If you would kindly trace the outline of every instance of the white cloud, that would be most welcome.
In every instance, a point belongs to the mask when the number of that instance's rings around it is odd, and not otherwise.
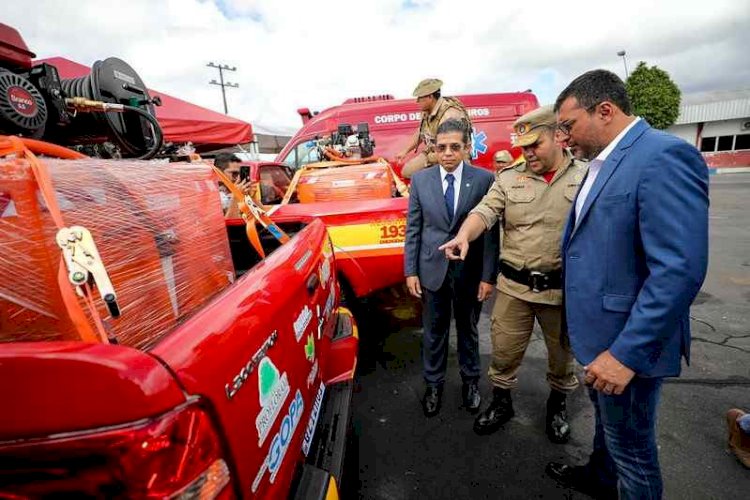
[[[216,71],[205,66],[210,60],[238,67],[225,77],[241,87],[227,90],[230,114],[260,125],[296,127],[301,123],[295,111],[298,107],[325,108],[352,96],[387,93],[406,98],[420,78],[439,77],[445,81],[445,94],[533,89],[542,102],[549,102],[575,75],[597,66],[624,73],[616,51],[626,49],[631,70],[639,59],[666,69],[685,92],[746,86],[750,76],[745,47],[750,46],[750,11],[743,0],[719,0],[700,2],[632,0],[623,4],[598,1],[539,1],[532,3],[456,0],[380,0],[376,2],[265,0],[132,0],[125,2],[80,1],[75,3],[49,0],[35,1],[32,13],[28,1],[5,0],[3,22],[17,28],[39,57],[62,56],[87,64],[114,55],[123,58],[137,70],[149,86],[221,112],[222,108],[220,90],[207,82],[218,77]]]

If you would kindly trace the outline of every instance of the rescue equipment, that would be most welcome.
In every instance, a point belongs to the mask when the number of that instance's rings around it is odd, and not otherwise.
[[[37,139],[41,138],[65,145],[104,151],[93,146],[109,141],[113,144],[108,154],[147,159],[158,153],[163,143],[163,134],[154,114],[154,106],[162,105],[159,97],[151,97],[142,79],[126,62],[114,57],[95,62],[88,76],[72,79],[61,79],[56,68],[48,63],[32,65],[31,59],[36,56],[29,51],[17,31],[0,23],[0,45],[4,46],[0,54],[0,134],[13,134]]]
[[[0,341],[81,340],[92,342],[113,342],[146,349],[235,280],[215,176],[206,163],[157,163],[122,160],[80,159],[76,161],[37,158],[30,149],[55,150],[53,145],[12,137],[0,137],[0,277]],[[58,146],[65,156],[78,158],[82,155]]]

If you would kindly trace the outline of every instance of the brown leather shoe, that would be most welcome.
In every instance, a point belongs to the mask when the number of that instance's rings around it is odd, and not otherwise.
[[[729,437],[728,442],[730,450],[734,453],[737,458],[746,468],[750,468],[750,435],[745,434],[740,428],[738,423],[738,419],[747,413],[739,409],[732,409],[727,412],[726,417]]]

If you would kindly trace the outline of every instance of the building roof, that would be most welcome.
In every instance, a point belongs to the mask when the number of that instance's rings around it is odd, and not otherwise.
[[[750,117],[750,88],[731,91],[716,91],[687,95],[683,96],[680,108],[680,114],[675,125],[743,118]]]

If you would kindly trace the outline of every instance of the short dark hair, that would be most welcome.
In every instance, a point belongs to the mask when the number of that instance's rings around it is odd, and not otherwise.
[[[243,161],[235,155],[231,153],[220,153],[215,157],[214,161],[214,165],[218,168],[223,170],[227,168],[230,163]]]
[[[439,88],[438,90],[432,93],[431,96],[435,98],[436,100],[440,98],[441,96],[441,91]]]
[[[457,119],[454,118],[446,120],[440,124],[435,135],[439,135],[449,133],[458,132],[462,134],[462,140],[465,144],[469,144],[471,139],[471,128],[468,121],[464,119]]]
[[[591,112],[594,107],[602,102],[607,101],[611,102],[627,115],[631,115],[631,105],[624,82],[615,74],[607,70],[597,69],[585,73],[579,76],[568,85],[557,98],[553,111],[558,112],[563,102],[570,97],[574,97],[581,107]]]

